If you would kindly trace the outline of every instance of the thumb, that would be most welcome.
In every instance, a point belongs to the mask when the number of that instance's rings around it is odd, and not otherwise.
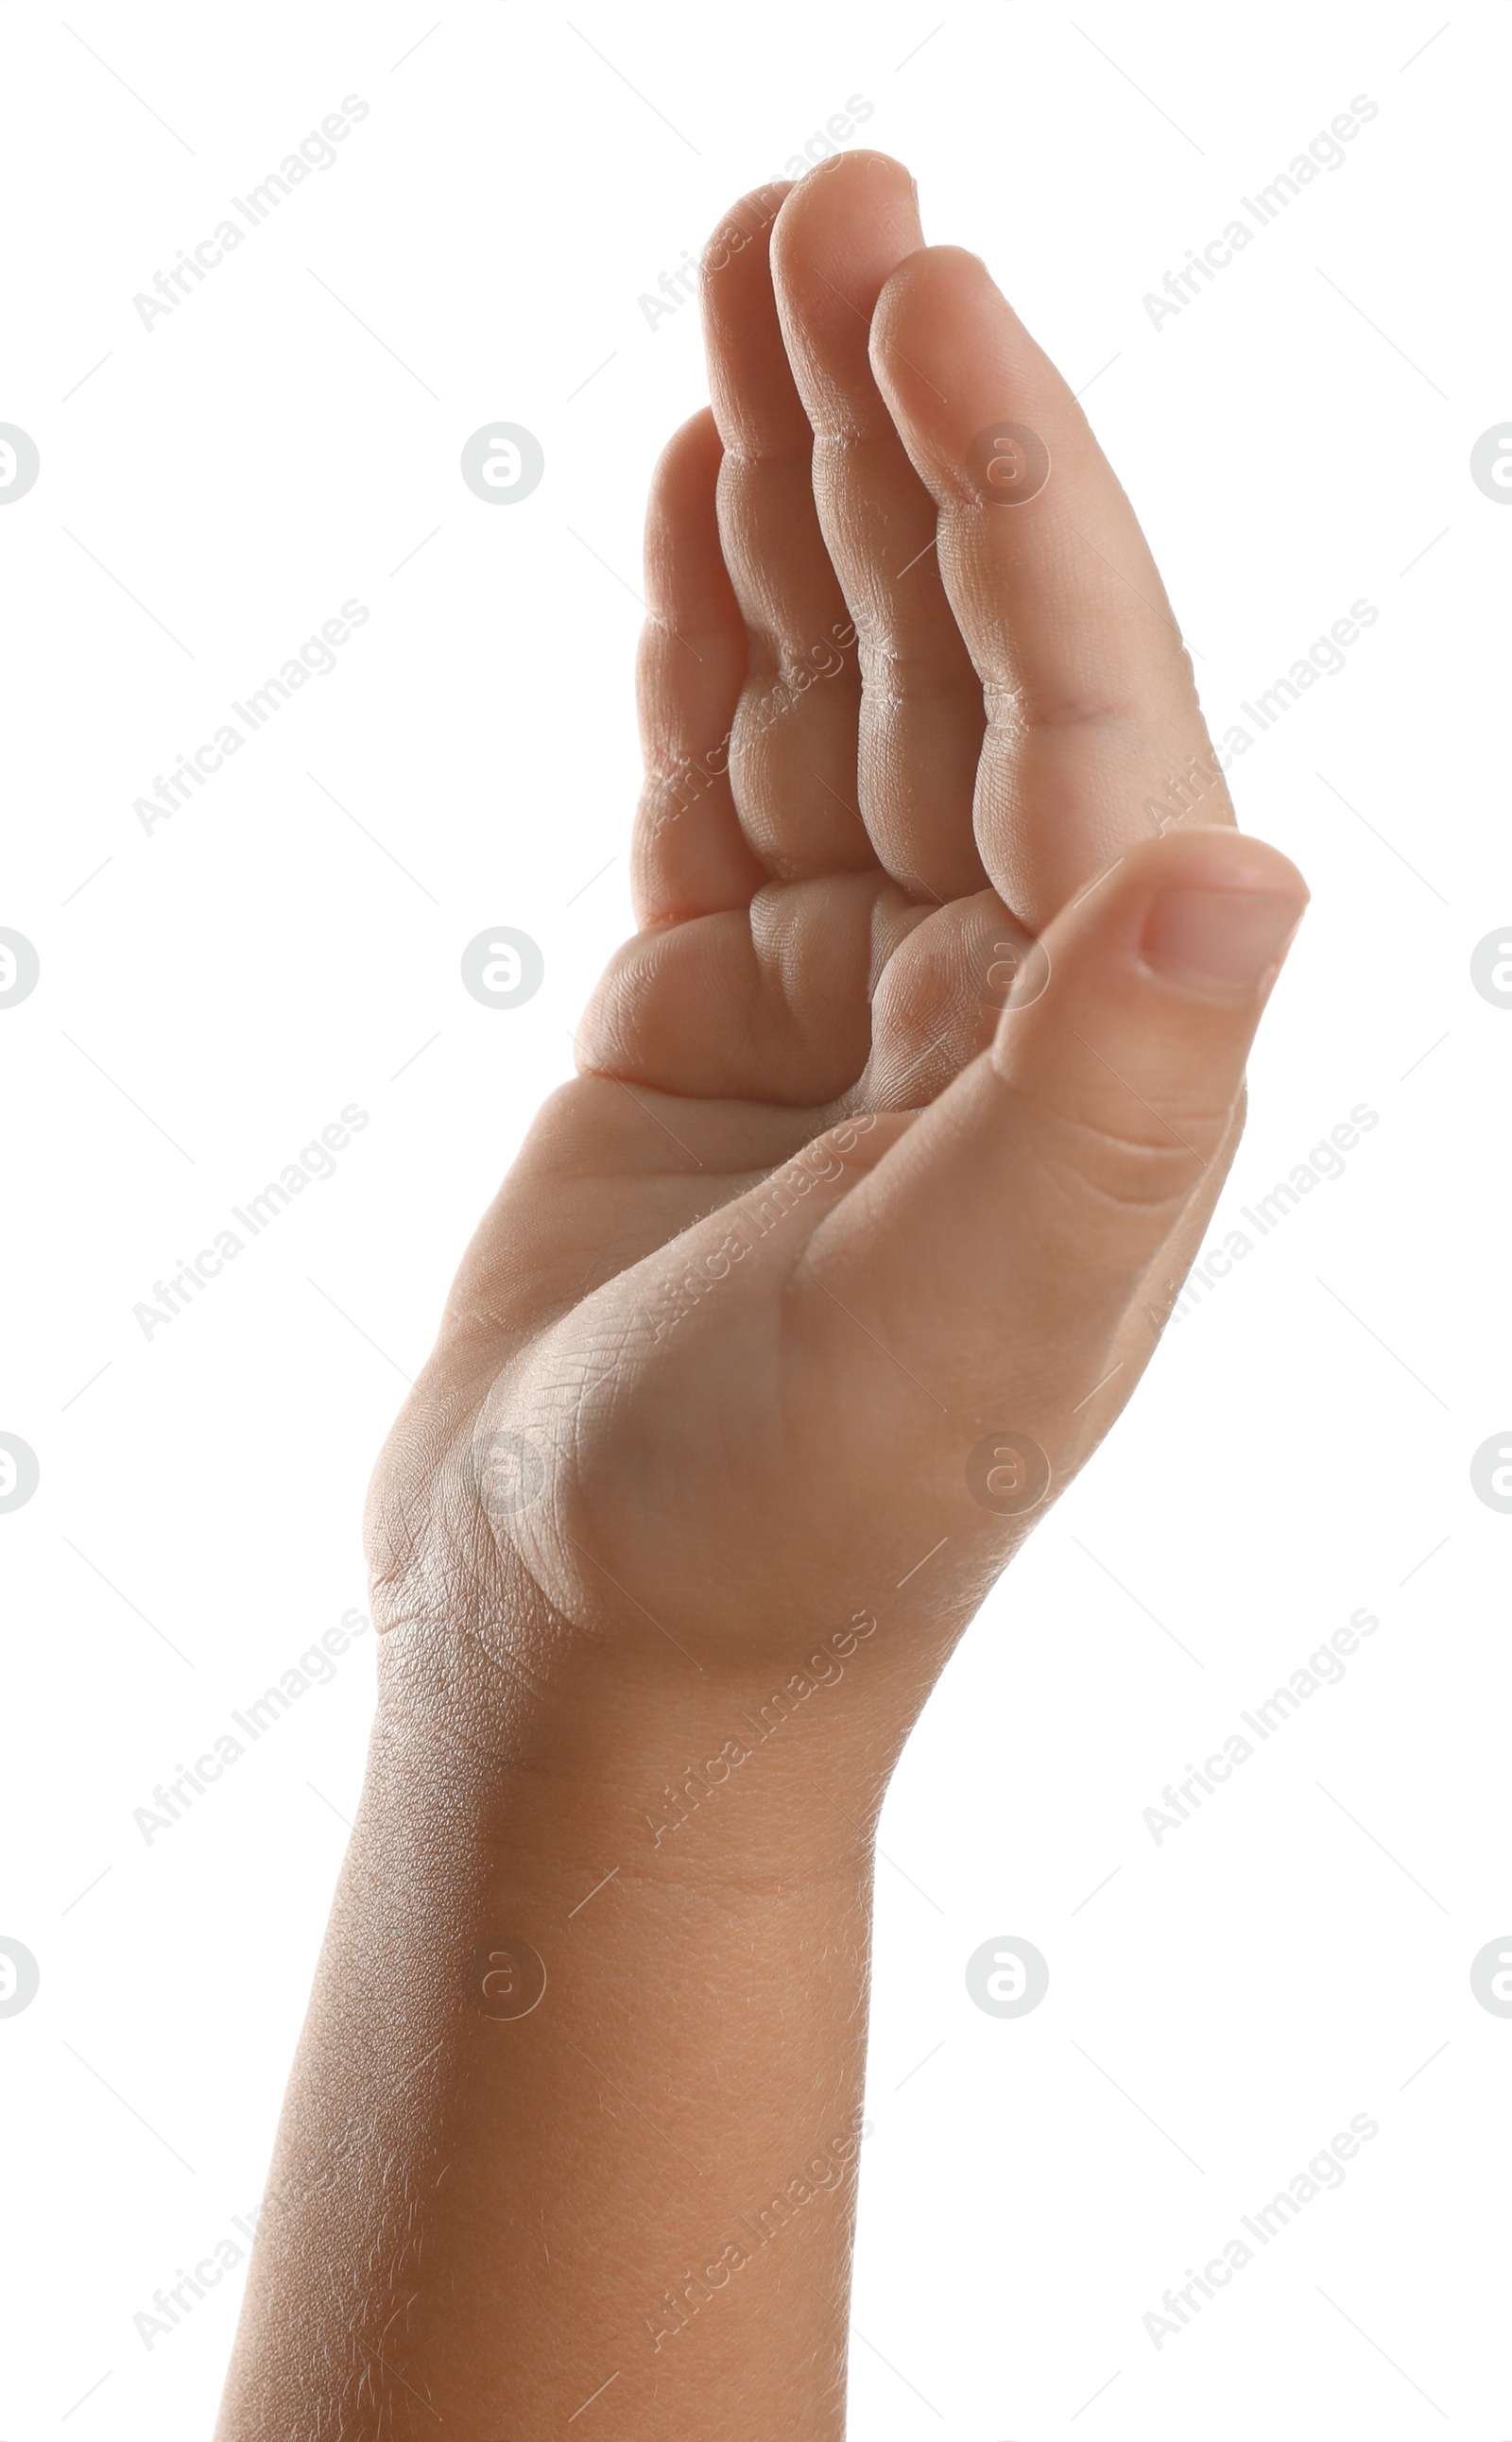
[[[859,1358],[878,1374],[878,1427],[891,1432],[916,1414],[922,1462],[989,1430],[1023,1431],[1047,1454],[1054,1481],[1071,1471],[1112,1422],[1154,1343],[1121,1328],[1162,1248],[1190,1242],[1193,1215],[1211,1207],[1232,1154],[1248,1045],[1308,896],[1297,868],[1268,845],[1222,829],[1172,833],[1138,846],[1050,926],[1042,945],[1048,957],[1026,967],[990,1048],[926,1109],[813,1234],[806,1268],[815,1289],[813,1323],[852,1374]],[[1118,1372],[1102,1397],[1087,1401],[1111,1366]],[[858,1323],[874,1344],[868,1360],[856,1344]]]

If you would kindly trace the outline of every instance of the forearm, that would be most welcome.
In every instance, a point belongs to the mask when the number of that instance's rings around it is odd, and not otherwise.
[[[531,1722],[508,1763],[435,1720],[383,1716],[285,2108],[220,2433],[221,2442],[431,2433],[440,2415],[456,2442],[563,2431],[601,2390],[619,2442],[683,2429],[706,2437],[760,2432],[815,2442],[842,2432],[846,2315],[864,2053],[870,1873],[865,1801],[842,1781],[843,1810],[814,1791],[801,1719],[768,1742],[748,1705],[724,1685],[696,1704],[585,1727],[579,1702],[570,1733]],[[545,1992],[522,2015],[535,1986],[528,1956],[504,1957],[500,1937],[528,1943],[545,1966]],[[663,1792],[693,1763],[681,1820]]]

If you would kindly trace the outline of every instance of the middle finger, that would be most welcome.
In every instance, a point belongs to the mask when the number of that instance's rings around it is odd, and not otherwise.
[[[945,593],[936,550],[937,504],[912,465],[872,373],[867,341],[876,298],[899,264],[923,246],[913,181],[901,164],[879,153],[851,153],[822,165],[792,191],[778,215],[771,250],[777,304],[793,374],[813,429],[813,490],[820,525],[856,628],[863,686],[858,742],[859,810],[884,866],[915,897],[947,900],[981,892],[988,881],[973,831],[974,787],[986,722],[981,684]]]

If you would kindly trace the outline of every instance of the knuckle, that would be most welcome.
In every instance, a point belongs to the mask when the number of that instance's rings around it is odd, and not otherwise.
[[[1229,1119],[1229,1112],[1182,1110],[1175,1121],[1164,1121],[1153,1111],[1136,1122],[1121,1123],[1106,1114],[1091,1114],[1039,1101],[1034,1105],[1033,1148],[1042,1175],[1063,1191],[1068,1202],[1084,1212],[1090,1199],[1112,1214],[1174,1215],[1189,1202],[1210,1172]]]

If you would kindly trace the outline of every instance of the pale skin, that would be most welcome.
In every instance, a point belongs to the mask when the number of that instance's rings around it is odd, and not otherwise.
[[[737,205],[706,252],[702,302],[712,405],[668,445],[651,488],[639,692],[647,776],[635,831],[636,933],[612,961],[579,1028],[576,1078],[550,1099],[466,1253],[431,1358],[379,1462],[368,1517],[380,1687],[368,1778],[286,2103],[220,2426],[220,2442],[501,2442],[501,2436],[832,2442],[841,2433],[865,2025],[873,1828],[894,1764],[946,1657],[1023,1539],[1134,1393],[1232,1158],[1249,1043],[1307,897],[1288,860],[1234,829],[1175,623],[1136,519],[1070,392],[974,255],[923,243],[911,179],[884,155],[854,153]],[[1017,504],[985,490],[979,437],[1006,418],[1047,446],[1048,480]],[[1161,830],[1146,808],[1195,764],[1187,814]]]

